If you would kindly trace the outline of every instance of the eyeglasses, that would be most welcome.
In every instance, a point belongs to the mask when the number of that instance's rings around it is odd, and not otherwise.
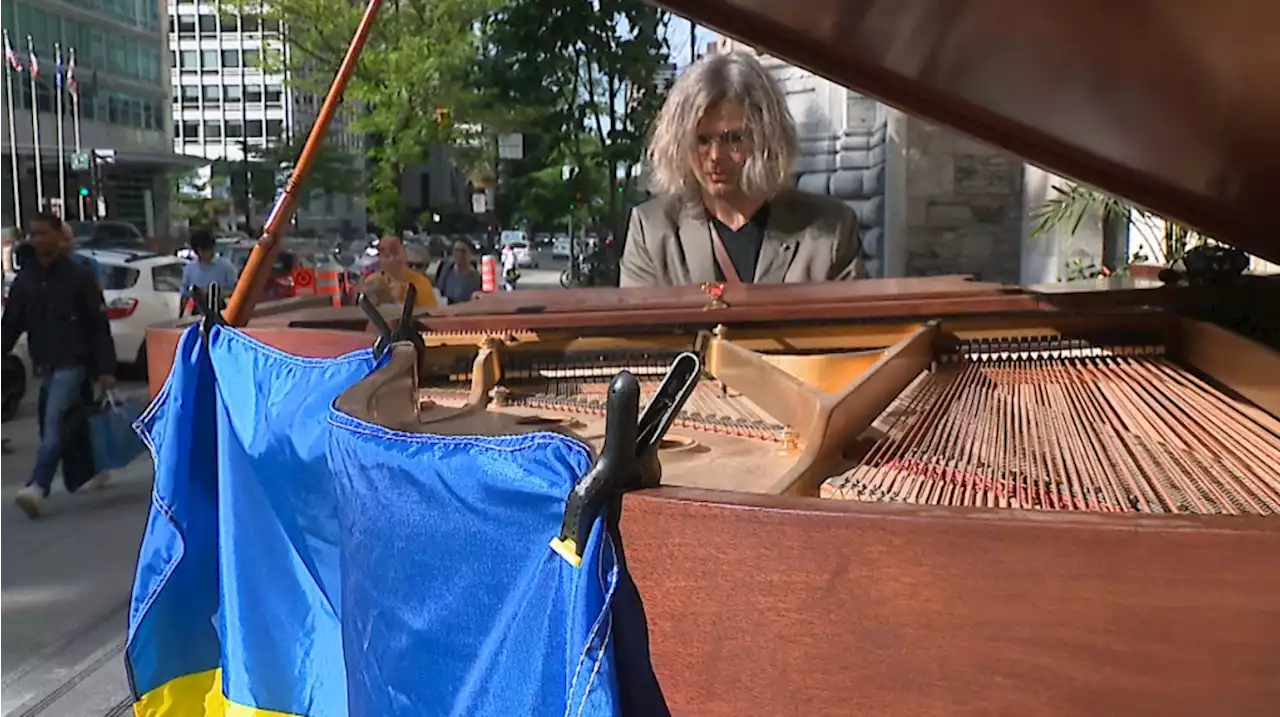
[[[712,144],[718,144],[722,147],[735,151],[740,151],[745,143],[746,139],[742,131],[734,130],[728,130],[712,135],[700,134],[696,135],[699,150],[706,150],[710,148]]]

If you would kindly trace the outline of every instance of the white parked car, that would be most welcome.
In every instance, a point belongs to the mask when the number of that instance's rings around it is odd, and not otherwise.
[[[148,326],[178,319],[181,300],[181,279],[186,262],[178,257],[138,250],[114,249],[81,249],[76,253],[93,257],[101,266],[104,295],[118,363],[145,366],[145,331]]]

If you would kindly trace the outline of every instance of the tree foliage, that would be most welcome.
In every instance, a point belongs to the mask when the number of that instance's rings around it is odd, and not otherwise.
[[[645,134],[663,99],[655,78],[669,58],[663,35],[666,15],[638,0],[388,0],[378,17],[344,97],[348,129],[366,138],[367,204],[372,220],[389,227],[405,220],[398,184],[406,168],[425,160],[431,146],[453,144],[464,167],[475,175],[501,177],[496,213],[503,226],[523,221],[540,227],[561,226],[571,215],[620,233],[626,205],[639,195],[633,177],[643,155]],[[265,55],[270,68],[287,71],[290,87],[322,97],[348,46],[363,11],[363,4],[346,0],[273,0],[264,6],[257,0],[224,0],[244,13],[275,19],[287,32],[288,51]],[[496,157],[496,135],[514,131],[525,135],[525,158],[500,164]],[[562,165],[578,169],[571,181],[561,179]]]
[[[580,219],[590,219],[621,235],[626,205],[639,194],[633,176],[643,157],[646,133],[664,98],[656,78],[669,59],[664,34],[666,15],[639,0],[600,0],[568,3],[557,0],[509,0],[488,17],[484,27],[486,56],[480,64],[478,83],[487,89],[487,100],[496,104],[536,109],[542,122],[527,129],[544,137],[537,150],[511,168],[507,206],[515,204],[526,217],[551,224],[561,224],[581,197]],[[561,165],[574,166],[578,170],[571,182],[561,180]]]
[[[481,45],[475,25],[495,7],[497,0],[391,0],[383,5],[345,92],[343,114],[349,131],[366,138],[367,206],[374,221],[392,226],[402,214],[399,186],[405,168],[424,160],[431,145],[451,143],[466,136],[474,104],[467,82]],[[273,0],[264,6],[257,0],[229,0],[244,13],[274,19],[285,29],[288,50],[264,56],[269,68],[287,72],[289,86],[323,99],[356,30],[365,4],[342,0]],[[437,108],[449,108],[452,122],[437,122]]]

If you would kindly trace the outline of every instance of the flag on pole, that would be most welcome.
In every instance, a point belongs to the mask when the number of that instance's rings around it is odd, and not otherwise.
[[[4,32],[4,48],[5,58],[14,72],[22,72],[24,68],[16,53],[11,46],[7,32]]]
[[[39,79],[39,63],[36,54],[34,50],[33,41],[29,34],[27,38],[28,42],[29,64],[32,80],[34,82]]]
[[[78,83],[75,76],[75,69],[76,61],[75,48],[69,50],[70,55],[66,71],[65,81],[70,95],[74,98],[78,99]]]
[[[55,63],[55,78],[56,86],[59,90],[63,87],[64,76],[63,57],[60,44],[55,43],[55,50],[56,54]]]

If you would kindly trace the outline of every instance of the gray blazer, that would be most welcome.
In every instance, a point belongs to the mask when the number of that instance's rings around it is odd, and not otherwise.
[[[862,278],[861,246],[856,215],[852,209],[837,199],[787,188],[772,198],[762,247],[754,279],[754,283],[795,283]],[[632,212],[620,269],[620,286],[661,286],[695,284],[716,281],[715,262],[710,234],[711,228],[701,205],[676,196],[665,196],[652,199],[636,207]]]

